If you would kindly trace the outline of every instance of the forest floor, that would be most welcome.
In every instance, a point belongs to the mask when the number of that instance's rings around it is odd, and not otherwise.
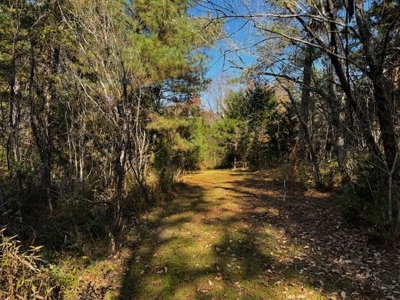
[[[305,190],[295,183],[286,182],[286,192],[278,171],[258,172],[217,170],[201,172],[185,175],[177,185],[175,199],[147,214],[144,224],[132,229],[129,242],[103,265],[101,280],[92,279],[87,287],[86,296],[91,294],[110,299],[322,299],[400,299],[400,252],[395,248],[388,248],[375,242],[366,227],[356,227],[345,221],[337,205],[329,194]]]

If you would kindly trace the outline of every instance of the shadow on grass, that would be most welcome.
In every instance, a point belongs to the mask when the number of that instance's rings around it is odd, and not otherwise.
[[[243,297],[247,299],[257,299],[253,296],[263,284],[256,284],[252,291],[242,286],[241,281],[251,281],[258,276],[260,266],[267,271],[271,264],[271,258],[254,247],[258,238],[255,232],[244,228],[242,223],[246,221],[247,216],[240,213],[228,207],[222,207],[224,202],[232,200],[238,201],[225,193],[214,198],[207,196],[207,191],[202,187],[194,185],[180,186],[181,190],[180,197],[167,205],[158,215],[154,216],[139,240],[133,247],[133,252],[130,258],[126,263],[126,273],[123,280],[119,299],[210,299],[210,297]],[[185,224],[196,223],[202,229],[194,228]]]
[[[368,232],[367,228],[356,228],[344,218],[337,204],[332,199],[329,194],[312,191],[307,191],[295,182],[286,182],[286,192],[282,183],[273,178],[257,176],[247,176],[230,182],[234,192],[240,193],[244,196],[254,195],[254,199],[262,200],[249,202],[247,208],[248,213],[256,223],[270,224],[284,233],[287,244],[298,245],[298,253],[284,263],[287,272],[299,275],[304,278],[306,283],[330,299],[336,298],[365,299],[394,299],[392,294],[385,287],[399,284],[398,269],[400,258],[395,251],[385,248],[380,245],[373,245],[369,243]]]
[[[280,232],[272,228],[266,229],[264,224],[257,219],[251,209],[253,202],[265,199],[254,192],[242,190],[231,186],[232,177],[227,177],[227,180],[214,188],[222,190],[222,196],[210,200],[207,195],[208,191],[200,186],[188,185],[183,188],[179,198],[167,205],[152,221],[147,231],[133,248],[133,253],[126,265],[127,272],[123,278],[120,299],[214,299],[278,299],[290,290],[301,293],[302,283],[297,280],[297,274],[271,253],[277,245],[276,237]],[[197,222],[202,231],[196,233],[195,228],[184,225]],[[293,282],[289,290],[278,286],[285,281]]]
[[[125,266],[126,271],[120,291],[120,299],[323,299],[335,297],[339,299],[344,292],[351,299],[379,299],[385,295],[371,289],[373,277],[363,274],[369,270],[359,270],[357,249],[367,246],[361,235],[346,228],[339,215],[324,195],[309,195],[297,187],[287,194],[284,201],[282,197],[282,184],[272,179],[264,178],[259,174],[245,172],[225,173],[221,178],[208,178],[216,185],[212,188],[197,184],[181,184],[179,196],[150,218],[148,226],[141,233],[140,237],[132,247],[132,253]],[[362,259],[373,259],[377,252],[370,251],[371,256]],[[295,182],[288,185],[295,187]],[[348,238],[347,244],[342,242]]]
[[[190,284],[191,278],[199,276],[208,272],[207,268],[196,270],[187,270],[185,261],[180,259],[176,260],[176,264],[172,265],[167,261],[156,262],[157,254],[158,250],[164,247],[170,247],[173,252],[173,245],[185,245],[191,242],[190,239],[185,239],[185,237],[178,237],[175,231],[179,232],[184,231],[184,225],[188,223],[192,222],[193,216],[200,214],[206,214],[208,210],[208,205],[204,200],[204,190],[201,186],[187,185],[179,182],[178,187],[180,194],[179,198],[165,204],[161,211],[150,217],[145,229],[140,231],[140,237],[136,243],[132,246],[132,255],[126,263],[126,273],[123,279],[120,292],[120,299],[135,299],[146,298],[146,280],[150,280],[150,286],[152,286],[152,293],[156,292],[161,299],[166,299],[174,285],[179,282],[181,285]],[[168,282],[172,280],[170,275],[173,271],[177,277],[172,285]],[[164,290],[159,290],[159,287],[164,287],[165,284],[168,288]]]

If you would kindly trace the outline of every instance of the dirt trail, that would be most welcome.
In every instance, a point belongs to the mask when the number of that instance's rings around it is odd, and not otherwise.
[[[138,237],[130,249],[130,256],[126,261],[119,299],[322,299],[400,299],[400,259],[398,251],[388,251],[368,243],[368,235],[359,229],[349,227],[326,194],[305,192],[288,182],[286,195],[278,174],[273,172],[267,174],[238,171],[208,171],[187,175],[177,186],[177,198],[149,214],[147,224],[132,234]]]

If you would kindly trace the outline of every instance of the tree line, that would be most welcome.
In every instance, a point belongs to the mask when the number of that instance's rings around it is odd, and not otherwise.
[[[215,19],[234,24],[240,20],[237,31],[227,30],[225,34],[225,42],[220,48],[232,64],[243,70],[243,75],[263,84],[270,83],[285,91],[289,101],[284,104],[295,113],[298,131],[296,142],[291,152],[291,158],[299,170],[311,169],[314,186],[324,187],[330,179],[339,175],[345,208],[352,217],[367,220],[382,233],[397,237],[400,227],[400,201],[399,112],[399,32],[400,4],[396,1],[337,1],[333,0],[319,1],[255,1],[251,3],[227,1],[220,2],[210,0],[202,2],[201,11],[212,11]],[[232,53],[245,57],[252,56],[253,61],[233,59]]]
[[[94,238],[109,238],[110,247],[115,248],[115,236],[124,226],[124,221],[135,218],[133,211],[140,211],[148,203],[167,192],[180,168],[193,168],[190,156],[198,151],[198,145],[191,139],[198,117],[196,110],[199,106],[196,93],[202,90],[207,82],[204,75],[206,63],[205,49],[211,45],[212,39],[220,29],[218,22],[206,22],[189,14],[190,1],[91,1],[38,1],[12,0],[0,2],[0,65],[1,125],[0,148],[1,171],[0,180],[0,193],[1,225],[8,225],[8,230],[32,241],[37,236],[37,242],[51,241],[53,247],[79,247],[85,238],[76,244],[82,230]]]

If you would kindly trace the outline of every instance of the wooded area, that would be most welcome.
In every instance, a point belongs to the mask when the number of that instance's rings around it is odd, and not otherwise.
[[[16,255],[31,246],[32,261],[41,245],[54,260],[58,253],[67,253],[72,257],[103,257],[117,252],[129,228],[140,226],[143,214],[173,198],[174,184],[184,172],[221,168],[260,170],[278,168],[282,174],[282,185],[286,194],[288,181],[301,182],[305,188],[334,192],[345,217],[366,226],[387,245],[397,245],[400,231],[400,106],[400,3],[396,1],[326,0],[322,1],[138,0],[7,0],[0,3],[0,217],[2,254]],[[204,94],[217,79],[206,76],[210,55],[214,55],[219,48],[223,59],[238,70],[235,76],[213,90],[214,106],[206,108]],[[62,283],[57,283],[61,290],[49,288],[58,280],[56,276],[39,290],[13,290],[16,294],[56,298],[62,295]],[[14,283],[0,280],[0,286],[12,287]],[[12,277],[17,278],[21,272],[16,265]],[[236,31],[231,30],[236,21],[241,23]],[[21,242],[14,244],[11,235]]]

